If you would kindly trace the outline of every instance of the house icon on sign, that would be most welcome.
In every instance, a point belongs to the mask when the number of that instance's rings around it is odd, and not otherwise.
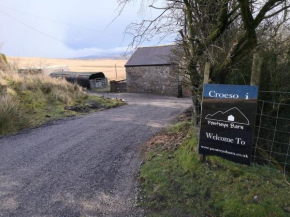
[[[229,115],[231,116],[228,116],[228,121],[235,121],[235,117],[233,115]]]

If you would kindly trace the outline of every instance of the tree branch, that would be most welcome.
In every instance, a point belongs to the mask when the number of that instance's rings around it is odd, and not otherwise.
[[[285,1],[286,0],[268,0],[262,8],[256,17],[254,21],[254,24],[255,28],[259,26],[258,25],[262,22],[265,17],[266,13],[271,10],[276,3],[281,3]]]

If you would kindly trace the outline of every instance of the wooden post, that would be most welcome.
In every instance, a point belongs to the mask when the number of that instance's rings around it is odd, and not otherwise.
[[[115,67],[116,77],[116,81],[117,79],[117,67],[115,63]]]
[[[208,84],[209,82],[209,77],[211,65],[210,62],[206,62],[205,66],[204,77],[204,84]]]
[[[209,77],[211,65],[209,62],[206,62],[205,66],[204,75],[204,79],[203,83],[205,84],[209,83]],[[201,103],[198,103],[199,106],[196,108],[199,109],[198,114],[200,115],[201,113]],[[202,95],[202,92],[200,92],[200,89],[197,93],[198,98],[200,96],[198,95]],[[201,118],[202,117],[199,116],[195,118],[197,119],[197,120]],[[199,123],[199,121],[195,121],[195,123]],[[199,125],[195,126],[195,127],[199,127],[197,126]],[[201,99],[200,100],[201,102]]]
[[[258,53],[255,53],[253,56],[252,70],[251,77],[250,85],[252,86],[256,85],[258,86],[260,85],[261,73],[262,66],[263,60],[259,55]]]
[[[252,68],[251,77],[250,85],[253,86],[258,86],[258,91],[260,90],[259,86],[260,86],[261,75],[262,67],[263,60],[258,53],[254,53],[253,56]],[[266,158],[270,159],[271,158],[269,154],[266,152],[261,153],[263,151],[257,148],[259,147],[256,147],[257,152],[261,152],[260,153],[260,154],[264,154]],[[254,128],[256,127],[256,123],[254,123]],[[258,105],[256,108],[256,112],[258,109]]]
[[[204,75],[204,82],[202,83],[207,84],[209,83],[209,78],[211,66],[210,62],[206,62],[205,66]],[[200,158],[200,162],[206,162],[206,155],[201,155]],[[198,140],[199,142],[199,139]]]

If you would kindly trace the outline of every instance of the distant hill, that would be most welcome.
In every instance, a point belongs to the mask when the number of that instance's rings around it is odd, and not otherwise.
[[[105,58],[101,58],[95,59],[95,56],[86,57],[85,59],[77,59],[79,58],[71,59],[62,59],[42,58],[20,57],[7,57],[9,62],[17,66],[17,68],[22,69],[29,67],[32,68],[37,68],[41,66],[45,68],[60,66],[67,66],[70,71],[81,72],[94,72],[99,71],[104,73],[108,79],[112,80],[116,80],[116,68],[117,70],[117,80],[122,80],[126,79],[126,74],[124,65],[126,64],[127,60],[115,55],[116,58],[114,59],[111,57]]]
[[[130,54],[129,54],[125,56],[121,54],[101,54],[99,55],[94,55],[82,57],[72,58],[73,59],[85,60],[94,59],[92,60],[99,59],[120,59],[124,60],[125,59],[130,59],[128,58],[132,55]]]

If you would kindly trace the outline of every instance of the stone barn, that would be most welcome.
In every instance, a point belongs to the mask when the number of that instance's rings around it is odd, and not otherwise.
[[[178,65],[174,63],[176,59],[174,53],[175,45],[168,45],[164,46],[144,47],[138,48],[131,57],[125,65],[126,69],[127,85],[127,92],[150,93],[181,97],[182,93],[181,88],[179,84],[179,80]]]

